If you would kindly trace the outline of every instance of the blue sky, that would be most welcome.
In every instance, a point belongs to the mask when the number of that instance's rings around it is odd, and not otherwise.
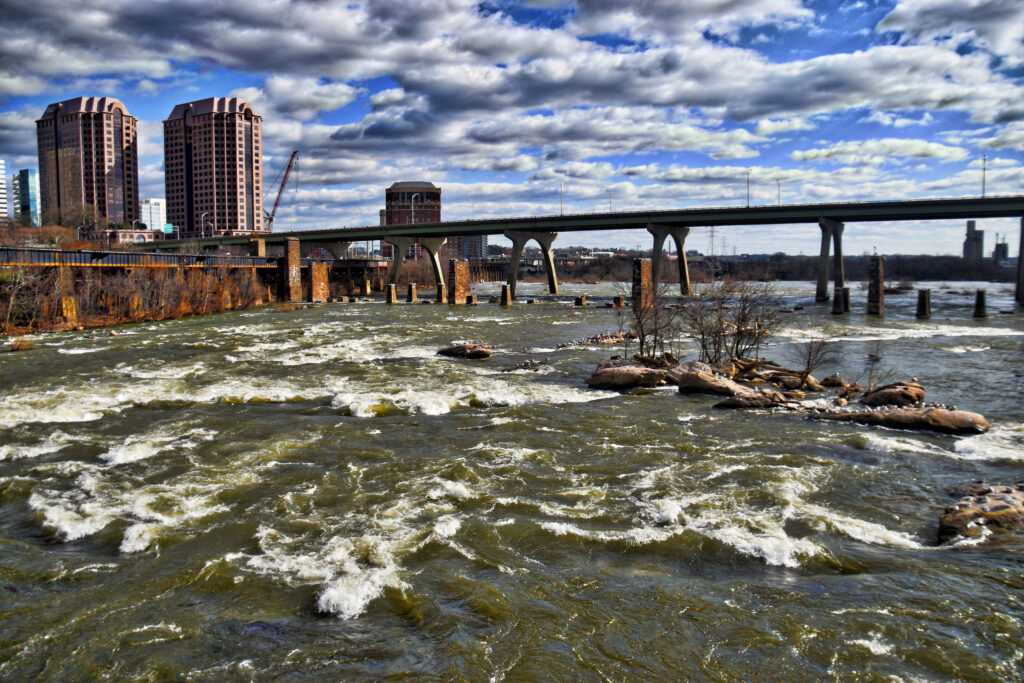
[[[1024,194],[1024,4],[1017,0],[519,0],[374,0],[368,3],[321,0],[190,0],[164,1],[84,0],[70,10],[63,0],[6,5],[0,29],[0,156],[13,169],[36,166],[35,121],[48,103],[88,94],[118,97],[140,121],[141,198],[163,196],[162,121],[177,103],[213,96],[245,96],[263,117],[269,179],[299,149],[298,187],[287,191],[275,225],[279,230],[374,224],[388,185],[397,180],[429,180],[442,187],[444,219],[557,214],[562,200],[566,214],[606,211],[610,200],[615,210],[746,204],[749,170],[752,204],[841,201],[978,195],[981,191],[983,157],[987,157],[987,194]],[[960,253],[965,225],[957,221],[884,225],[850,224],[843,235],[845,252]],[[819,229],[810,225],[727,229],[717,235],[727,251],[815,253]],[[648,241],[641,232],[565,234],[555,245],[630,246]],[[991,252],[995,233],[1006,235],[1012,255],[1018,253],[1019,219],[980,221]],[[707,249],[707,231],[693,230],[687,248]]]

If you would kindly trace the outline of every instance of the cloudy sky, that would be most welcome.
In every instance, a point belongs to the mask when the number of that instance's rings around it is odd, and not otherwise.
[[[575,213],[621,210],[746,204],[749,170],[752,204],[791,203],[980,195],[983,157],[987,156],[987,194],[1024,194],[1024,1],[1008,0],[374,0],[143,0],[41,0],[0,0],[0,156],[13,169],[36,166],[35,121],[48,103],[83,95],[117,96],[140,121],[141,198],[163,197],[162,122],[177,103],[213,96],[242,96],[263,116],[269,180],[296,149],[300,150],[298,189],[287,191],[275,225],[279,230],[375,224],[387,184],[400,180],[429,180],[443,187],[444,219],[552,214]],[[965,225],[958,221],[926,224],[849,224],[844,235],[845,252],[960,253]],[[817,252],[818,228],[812,225],[719,230],[727,252]],[[643,232],[564,234],[555,245],[632,246],[649,241]],[[1012,255],[1017,253],[1019,220],[986,220],[986,252],[991,251],[995,232],[1007,235]],[[695,230],[686,246],[706,250],[707,231]]]

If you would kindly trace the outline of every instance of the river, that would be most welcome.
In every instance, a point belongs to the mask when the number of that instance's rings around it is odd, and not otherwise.
[[[1021,680],[1024,659],[1024,538],[998,535],[937,546],[935,530],[951,486],[974,481],[1011,484],[1024,478],[1024,316],[999,314],[1014,307],[1007,284],[933,283],[933,318],[914,319],[915,293],[887,297],[885,317],[864,316],[864,290],[854,289],[853,313],[837,317],[813,300],[813,283],[779,284],[786,306],[802,305],[762,353],[782,362],[791,343],[817,336],[836,340],[842,360],[815,373],[859,377],[872,351],[901,379],[920,378],[932,400],[984,413],[992,431],[967,438],[804,420],[797,414],[713,410],[714,397],[680,395],[671,389],[628,395],[588,390],[585,380],[611,347],[557,348],[560,343],[618,329],[615,312],[600,306],[618,292],[614,285],[566,285],[554,300],[505,308],[359,303],[251,310],[105,330],[36,336],[36,350],[0,355],[0,671],[1,679],[381,680],[403,678],[451,680],[718,680],[850,678]],[[456,339],[490,342],[498,352],[484,362],[442,359],[434,352]],[[973,320],[974,288],[987,287],[990,318]],[[519,298],[544,295],[540,285],[520,284]],[[565,307],[581,294],[594,306]],[[477,285],[484,301],[498,285]],[[513,369],[528,359],[541,362],[535,369]]]

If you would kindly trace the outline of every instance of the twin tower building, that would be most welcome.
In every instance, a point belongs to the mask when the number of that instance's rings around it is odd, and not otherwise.
[[[164,122],[164,160],[167,222],[180,237],[197,237],[205,235],[241,235],[266,231],[263,208],[262,119],[247,101],[239,98],[210,98],[177,105]],[[140,218],[138,176],[137,121],[119,100],[107,97],[81,97],[49,105],[37,125],[40,198],[43,217],[69,225],[95,225],[99,222],[122,223],[129,227]],[[149,225],[150,230],[165,227]]]

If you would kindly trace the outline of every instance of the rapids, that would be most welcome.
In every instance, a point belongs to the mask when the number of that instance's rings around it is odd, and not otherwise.
[[[587,389],[585,381],[597,362],[623,347],[557,347],[565,342],[619,329],[616,313],[600,306],[620,291],[613,285],[568,285],[544,303],[506,308],[364,303],[264,309],[121,327],[117,337],[98,331],[36,336],[37,350],[0,355],[0,680],[126,678],[374,680],[405,677],[478,680],[767,679],[872,678],[1021,680],[1024,655],[1024,538],[999,536],[936,546],[937,521],[950,486],[977,480],[1010,483],[1024,478],[1024,324],[1006,284],[933,284],[933,318],[914,319],[915,293],[886,296],[886,317],[864,316],[864,291],[854,290],[853,314],[837,317],[813,300],[813,284],[781,284],[786,306],[803,305],[762,353],[784,363],[792,343],[818,336],[836,340],[842,360],[814,373],[861,377],[868,353],[879,352],[896,379],[920,378],[931,400],[982,412],[993,430],[970,439],[805,420],[794,414],[712,410],[713,397],[684,397],[669,389],[626,395]],[[488,361],[458,361],[435,356],[436,350],[455,341],[485,341],[498,349]],[[972,290],[987,287],[990,318],[974,321]],[[519,297],[545,296],[540,285],[520,284]],[[575,296],[587,296],[590,308],[567,308]],[[693,358],[693,345],[680,341],[676,355]],[[498,286],[481,284],[474,288],[484,301]],[[528,360],[542,361],[536,368],[502,372]]]

